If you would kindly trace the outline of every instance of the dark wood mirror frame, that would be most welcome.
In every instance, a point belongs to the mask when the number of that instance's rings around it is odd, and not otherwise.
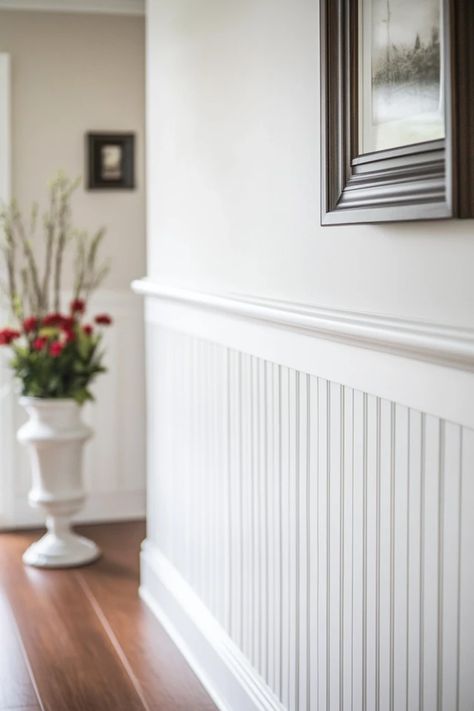
[[[321,122],[322,156],[321,223],[325,225],[447,218],[453,217],[474,218],[474,0],[444,0],[444,45],[446,113],[446,139],[364,154],[358,153],[358,0],[321,0]]]

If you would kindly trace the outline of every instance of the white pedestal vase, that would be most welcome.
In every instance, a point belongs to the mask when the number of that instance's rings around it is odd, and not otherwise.
[[[45,511],[47,532],[40,540],[32,544],[24,554],[23,561],[27,564],[39,567],[51,568],[79,566],[95,560],[101,553],[95,543],[71,531],[71,517],[82,508],[85,498],[82,480],[82,452],[84,444],[92,435],[92,430],[81,421],[81,408],[73,399],[46,399],[23,397],[20,401],[31,418],[18,430],[18,440],[28,446],[32,472],[32,487],[29,494],[29,502],[32,507],[40,507]]]

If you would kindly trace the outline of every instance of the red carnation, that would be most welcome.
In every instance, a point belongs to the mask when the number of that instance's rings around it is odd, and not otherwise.
[[[112,318],[107,314],[100,314],[95,317],[95,322],[100,325],[104,325],[107,326],[112,324]]]
[[[45,316],[42,321],[42,325],[46,327],[56,327],[61,325],[63,320],[63,316],[59,313],[52,313]]]
[[[85,335],[90,336],[91,336],[93,332],[93,327],[89,324],[87,324],[83,326],[83,331]]]
[[[0,345],[10,345],[12,341],[21,336],[19,331],[10,328],[6,328],[0,331]]]
[[[23,325],[23,329],[25,333],[28,333],[37,329],[38,325],[38,320],[36,317],[32,316],[25,319],[24,318]]]
[[[60,356],[64,348],[64,344],[58,341],[56,341],[52,343],[50,347],[49,352],[52,357],[56,357]]]
[[[78,313],[82,314],[85,310],[85,301],[81,299],[75,299],[71,302],[70,309],[72,314]]]
[[[41,337],[37,337],[33,342],[33,349],[37,351],[40,351],[44,349],[47,343],[47,339]]]

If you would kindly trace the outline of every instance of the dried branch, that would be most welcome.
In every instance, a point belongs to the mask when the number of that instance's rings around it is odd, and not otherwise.
[[[35,312],[41,314],[41,290],[40,283],[36,261],[30,242],[27,238],[20,212],[16,209],[14,209],[13,224],[17,232],[23,248],[24,257],[29,269],[29,277],[34,298],[32,305]]]
[[[44,225],[46,241],[46,247],[45,264],[42,288],[42,308],[46,313],[49,308],[49,295],[52,266],[53,253],[55,241],[57,212],[57,187],[54,182],[50,189],[50,206],[49,211],[44,218]]]
[[[105,229],[102,228],[91,238],[86,231],[77,234],[77,253],[75,265],[75,298],[84,298],[87,300],[90,296],[100,285],[104,280],[110,270],[109,264],[105,263],[99,266],[96,264],[100,245],[105,235]]]
[[[74,298],[87,298],[103,281],[109,270],[108,263],[98,264],[98,255],[105,233],[105,229],[100,229],[92,237],[86,232],[73,231],[71,225],[71,196],[80,183],[79,179],[72,181],[61,174],[50,184],[49,205],[43,219],[43,234],[45,246],[44,265],[41,275],[33,247],[33,240],[37,224],[38,212],[37,204],[33,206],[27,229],[15,202],[0,211],[0,227],[4,237],[0,243],[0,255],[5,263],[6,289],[12,310],[18,319],[22,319],[25,313],[41,317],[49,311],[51,297],[53,298],[54,310],[59,312],[62,282],[62,273],[65,254],[71,239],[75,236],[74,283]]]
[[[17,296],[16,281],[16,245],[14,237],[12,221],[12,210],[4,208],[0,214],[0,218],[3,228],[5,240],[2,249],[4,255],[6,267],[8,284],[8,292],[10,304],[14,303]]]
[[[63,175],[59,175],[57,182],[59,193],[58,228],[58,237],[56,247],[54,283],[54,307],[55,311],[60,311],[61,276],[64,253],[70,232],[70,200],[72,193],[76,190],[80,183],[80,179],[70,182]]]

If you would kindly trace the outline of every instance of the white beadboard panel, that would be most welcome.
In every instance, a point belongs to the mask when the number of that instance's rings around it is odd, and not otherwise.
[[[144,550],[142,591],[180,645],[222,709],[229,711],[278,708],[293,711],[465,711],[474,707],[472,668],[474,629],[474,585],[472,555],[474,544],[474,431],[463,424],[281,363],[278,357],[270,359],[160,325],[153,319],[148,323],[149,423],[148,541]],[[238,674],[239,688],[233,688],[227,673],[235,674],[225,650],[230,646],[252,673]]]
[[[97,294],[91,304],[91,313],[109,312],[114,320],[113,326],[105,331],[106,364],[108,372],[98,378],[92,389],[97,401],[85,406],[84,419],[94,428],[94,437],[86,446],[84,456],[84,474],[88,500],[84,509],[78,515],[78,522],[101,521],[141,518],[145,515],[145,486],[146,482],[145,445],[145,413],[144,344],[142,305],[137,297],[130,292],[103,291]],[[9,481],[1,481],[1,489],[9,495],[0,522],[1,527],[17,527],[38,525],[44,521],[43,514],[28,507],[27,496],[30,485],[30,472],[27,451],[15,442],[10,457],[12,474]],[[16,395],[12,391],[3,394],[12,405],[14,424],[9,436],[10,443],[15,432],[25,419],[25,412],[15,403]]]

